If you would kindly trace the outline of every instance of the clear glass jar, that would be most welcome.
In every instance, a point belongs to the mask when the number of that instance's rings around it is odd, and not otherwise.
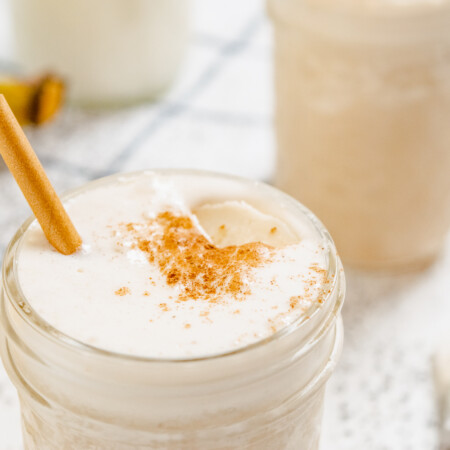
[[[411,269],[427,265],[439,253],[450,224],[450,31],[450,1],[431,2],[419,0],[409,2],[352,0],[337,3],[329,0],[267,0],[275,31],[275,68],[277,101],[276,120],[278,147],[277,185],[300,200],[319,215],[332,234],[344,262],[365,268],[390,269]]]
[[[55,71],[67,79],[71,99],[78,103],[90,105],[116,105],[155,98],[163,93],[174,80],[186,49],[189,37],[190,0],[12,0],[15,53],[16,62],[27,72]]]
[[[282,193],[262,184],[257,185],[262,193],[271,191],[297,218],[310,222],[317,230],[328,250],[328,274],[333,281],[322,305],[316,305],[310,313],[266,339],[232,352],[199,359],[173,360],[144,358],[104,351],[72,339],[42,320],[29,305],[18,282],[16,257],[20,248],[21,238],[31,223],[31,218],[19,229],[7,250],[3,266],[3,288],[1,292],[1,322],[0,351],[6,369],[18,392],[21,404],[25,449],[99,449],[118,450],[148,448],[213,450],[218,449],[271,449],[318,450],[323,402],[326,383],[334,368],[341,352],[343,331],[340,313],[345,287],[343,271],[330,236],[316,218],[299,203]],[[116,175],[93,183],[108,183],[116,179]],[[95,184],[91,183],[75,191],[73,195],[88,189]],[[239,180],[244,183],[255,188],[255,182]]]

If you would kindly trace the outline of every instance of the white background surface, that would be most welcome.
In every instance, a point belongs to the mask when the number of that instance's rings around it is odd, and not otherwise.
[[[51,124],[39,129],[28,129],[27,134],[59,192],[78,186],[88,180],[114,171],[156,167],[190,167],[210,169],[270,181],[273,175],[275,150],[272,125],[271,37],[270,29],[260,0],[198,0],[194,16],[194,27],[189,54],[178,82],[165,100],[155,105],[144,105],[113,111],[86,111],[67,109]],[[322,450],[437,450],[437,419],[432,381],[431,356],[437,344],[450,330],[450,242],[437,263],[420,274],[397,276],[370,275],[347,270],[348,292],[344,313],[346,338],[342,360],[329,386],[324,423]],[[30,212],[9,174],[0,168],[0,251],[1,255],[12,234]],[[17,450],[21,448],[19,410],[14,390],[0,364],[0,450]],[[11,43],[8,37],[9,24],[4,0],[0,0],[0,73],[11,66]]]

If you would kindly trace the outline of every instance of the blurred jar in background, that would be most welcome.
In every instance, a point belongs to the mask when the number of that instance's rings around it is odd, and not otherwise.
[[[276,119],[278,150],[277,185],[297,197],[320,217],[331,232],[344,262],[365,268],[410,269],[421,267],[432,261],[441,249],[450,221],[450,1],[345,0],[338,3],[331,0],[268,0],[268,7],[275,26],[275,71],[277,102]]]
[[[14,23],[16,60],[26,72],[55,71],[65,77],[69,85],[69,95],[74,102],[85,104],[114,105],[155,98],[164,92],[173,81],[187,46],[188,39],[190,0],[11,0]]]

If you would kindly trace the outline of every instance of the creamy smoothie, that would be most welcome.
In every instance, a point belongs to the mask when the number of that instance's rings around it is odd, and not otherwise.
[[[345,262],[365,268],[390,269],[407,269],[421,267],[433,260],[439,252],[450,224],[450,110],[450,35],[448,31],[450,4],[449,0],[348,0],[337,2],[329,0],[267,0],[275,28],[275,65],[277,104],[276,114],[278,149],[277,185],[316,212],[333,235],[339,252]]]
[[[267,186],[229,177],[189,172],[147,172],[110,178],[81,189],[67,199],[65,205],[84,242],[81,250],[70,256],[61,255],[50,246],[36,221],[29,223],[13,246],[15,287],[6,282],[3,296],[4,360],[21,398],[26,448],[92,448],[125,449],[131,448],[208,449],[248,448],[315,449],[318,444],[324,384],[336,362],[343,336],[338,318],[343,294],[342,275],[332,241],[315,218],[292,199]]]

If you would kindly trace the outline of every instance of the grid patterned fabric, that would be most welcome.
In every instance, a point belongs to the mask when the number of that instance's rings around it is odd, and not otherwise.
[[[201,168],[270,181],[273,177],[275,149],[272,126],[273,95],[272,90],[271,58],[272,42],[262,0],[197,0],[193,17],[193,31],[188,54],[177,83],[164,99],[156,104],[147,104],[115,110],[94,111],[66,108],[53,123],[38,129],[27,129],[27,134],[58,192],[76,187],[89,180],[115,172],[161,167]],[[397,276],[371,276],[347,270],[348,294],[344,313],[346,340],[342,360],[330,384],[326,406],[322,450],[437,450],[437,418],[434,401],[430,357],[448,323],[450,315],[449,291],[450,251],[449,245],[443,256],[433,267],[419,275]],[[11,176],[0,162],[0,255],[13,233],[30,212]],[[19,408],[14,389],[0,366],[0,450],[20,450]],[[0,71],[17,70],[12,60],[6,0],[0,0]]]

